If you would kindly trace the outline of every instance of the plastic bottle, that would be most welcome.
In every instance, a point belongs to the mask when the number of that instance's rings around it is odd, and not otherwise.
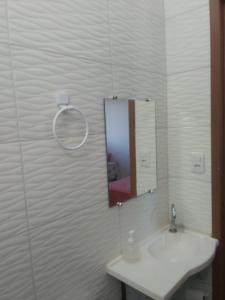
[[[134,237],[135,231],[130,229],[127,244],[127,246],[124,252],[124,259],[128,262],[132,263],[137,262],[140,258],[140,251],[139,246]]]

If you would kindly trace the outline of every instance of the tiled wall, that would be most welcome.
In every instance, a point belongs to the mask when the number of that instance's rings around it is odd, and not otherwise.
[[[170,203],[175,203],[177,208],[178,221],[190,228],[207,234],[211,234],[211,143],[210,103],[211,99],[210,94],[210,41],[209,0],[191,0],[187,1],[175,0],[165,0],[166,30],[167,60],[167,90],[168,112],[168,128],[169,194]],[[184,299],[185,288],[199,289],[208,293],[210,300],[211,288],[211,274],[210,270],[206,270],[190,279],[177,293],[173,299]],[[191,171],[191,152],[202,152],[205,154],[206,166],[206,172],[203,174],[193,174]]]
[[[143,238],[168,220],[167,143],[167,126],[165,44],[163,6],[163,0],[87,0],[0,0],[0,192],[0,300],[111,300],[120,299],[120,287],[118,283],[105,275],[104,266],[107,261],[118,254],[130,228],[136,229],[138,238]],[[109,209],[107,199],[103,99],[113,95],[130,98],[143,99],[147,97],[155,99],[157,112],[158,190],[152,197],[148,195],[128,203],[121,209]],[[52,136],[51,123],[57,110],[55,104],[55,91],[65,89],[72,95],[72,102],[86,114],[90,124],[90,133],[87,144],[80,150],[72,153],[66,153],[58,147]]]
[[[166,22],[167,56],[168,88],[168,139],[169,161],[169,184],[170,202],[176,204],[178,212],[178,218],[188,227],[209,234],[211,233],[211,155],[210,100],[210,36],[209,5],[208,0],[195,1],[165,0]],[[206,172],[203,174],[193,174],[191,171],[191,152],[202,152],[205,154],[206,166]]]

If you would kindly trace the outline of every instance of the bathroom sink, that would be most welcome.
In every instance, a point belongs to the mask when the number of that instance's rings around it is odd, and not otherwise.
[[[199,272],[211,264],[214,258],[218,244],[218,241],[208,236],[184,229],[182,231],[175,233],[170,233],[167,227],[151,236],[140,245],[141,257],[139,260],[134,263],[128,263],[121,255],[107,265],[107,273],[146,295],[156,300],[168,300],[187,278]]]
[[[211,238],[206,236],[197,234],[186,230],[186,231],[175,233],[171,233],[167,231],[162,232],[150,241],[148,249],[150,256],[160,261],[164,261],[166,263],[172,263],[184,265],[193,265],[193,263],[198,263],[196,260],[202,261],[207,253],[212,247],[212,253],[214,248],[214,244]]]

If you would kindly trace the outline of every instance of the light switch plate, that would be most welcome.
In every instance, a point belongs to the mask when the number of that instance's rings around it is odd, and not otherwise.
[[[201,152],[192,152],[191,155],[191,162],[192,168],[191,166],[192,173],[200,174],[204,174],[205,172],[205,154]]]

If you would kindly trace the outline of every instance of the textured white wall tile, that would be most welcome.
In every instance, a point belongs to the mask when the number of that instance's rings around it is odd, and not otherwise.
[[[211,235],[212,228],[211,227],[211,186],[208,182],[204,182],[193,180],[186,180],[182,178],[176,178],[174,179],[170,179],[169,190],[170,188],[170,201],[176,205],[177,211],[178,222],[182,222],[186,226],[191,229],[195,230]]]
[[[62,30],[58,30],[50,31],[52,30],[40,31],[13,31],[11,35],[11,40],[14,45],[20,45],[32,49],[38,49],[54,53],[64,55],[72,56],[77,57],[81,59],[87,59],[95,61],[99,61],[104,63],[108,63],[109,47],[108,49],[109,42],[107,32],[107,26],[100,25],[95,25],[89,27],[92,29],[84,28],[75,28],[71,30],[66,31]]]
[[[0,151],[0,234],[0,267],[1,271],[0,280],[0,297],[4,300],[10,299],[23,300],[21,299],[28,300],[34,299],[31,273],[30,258],[28,248],[28,241],[26,223],[25,204],[20,161],[20,153],[19,146],[16,142],[9,144],[1,144]]]
[[[17,140],[17,126],[15,105],[14,100],[12,86],[13,88],[10,57],[8,35],[8,31],[6,14],[5,5],[5,1],[0,1],[0,121],[1,125],[0,130],[0,142],[6,142],[10,140]]]
[[[0,42],[3,43],[1,42],[6,42],[7,40],[7,20],[6,15],[7,17],[6,11],[5,2],[6,1],[2,0],[0,2],[0,26],[1,24],[0,29]]]
[[[181,127],[179,128],[169,128],[168,139],[169,147],[169,178],[173,177],[185,179],[190,179],[198,181],[206,181],[210,186],[211,180],[211,140],[210,136],[211,132],[211,127],[200,127],[196,129],[196,127]],[[191,152],[197,152],[204,153],[205,157],[205,173],[201,174],[192,173]]]
[[[4,0],[0,0],[0,14],[3,18],[5,16],[6,12],[5,5],[5,1]]]
[[[166,18],[174,17],[175,16],[182,13],[186,12],[190,13],[188,11],[197,9],[200,7],[209,5],[209,0],[191,0],[187,1],[175,0],[166,0],[164,1],[165,5],[165,14]]]
[[[0,212],[0,267],[1,271],[0,280],[0,298],[3,300],[13,299],[18,300],[34,300],[34,294],[32,280],[31,266],[27,235],[24,193],[22,178],[22,173],[20,161],[20,149],[18,143],[14,143],[2,144],[8,141],[14,141],[18,139],[17,132],[17,125],[15,104],[13,94],[13,87],[7,29],[7,23],[5,7],[5,1],[0,1],[0,94],[0,143]]]
[[[93,96],[96,91],[102,91],[106,92],[106,88],[99,86],[102,81],[100,80],[104,80],[104,76],[109,79],[111,78],[108,72],[110,69],[108,65],[101,64],[101,65],[95,62],[83,62],[82,60],[76,59],[74,62],[72,69],[68,64],[50,64],[43,66],[32,66],[32,61],[30,61],[30,68],[16,68],[15,73],[17,96],[20,98],[29,98],[33,96],[39,96],[52,91],[53,93],[59,89],[66,89],[74,91],[84,91],[86,87],[86,93],[92,92]],[[23,58],[26,60],[26,57]]]
[[[164,16],[164,0],[144,0],[144,2],[147,2],[148,7],[149,11],[150,11],[154,14],[159,15],[162,19]],[[135,2],[136,4],[136,1]]]
[[[9,45],[8,34],[6,24],[6,20],[4,16],[2,18],[1,16],[0,39],[0,63],[1,71],[8,71],[10,66],[10,58]]]
[[[118,66],[114,65],[113,69],[114,87],[114,91],[119,97],[123,96],[132,98],[133,97],[142,100],[149,97],[155,100],[161,101],[165,101],[165,87],[166,77],[163,75],[155,73],[151,73],[147,67],[145,66],[139,69],[134,68],[133,66],[128,64],[126,65],[122,64]]]
[[[167,55],[167,68],[168,74],[171,74],[190,70],[208,66],[210,65],[210,49],[209,10],[208,6],[204,6],[204,7],[194,10],[186,14],[179,15],[166,21],[166,25]]]
[[[168,178],[168,132],[167,128],[163,128],[161,129],[157,129],[157,134],[156,138],[157,144],[157,157],[156,155],[157,163],[157,176],[158,180],[164,179]]]
[[[53,5],[52,1],[41,1],[37,2],[35,1],[22,1],[19,5],[17,1],[9,1],[9,17],[11,34],[11,42],[30,49],[41,49],[47,51],[65,56],[66,55],[83,59],[100,60],[100,62],[107,62],[109,55],[109,42],[107,12],[107,1],[105,0],[88,2],[82,3],[82,1],[65,1],[62,3],[56,0]]]
[[[165,63],[165,43],[164,24],[162,16],[157,16],[149,10],[149,6],[151,6],[151,1],[141,1],[141,5],[135,1],[133,4],[132,9],[127,9],[130,5],[129,1],[110,1],[110,20],[111,28],[112,50],[113,62],[116,66],[127,65],[132,65],[136,71],[144,67],[148,68],[150,72],[164,73]],[[138,12],[141,8],[142,13]]]
[[[5,33],[3,34],[0,33],[1,36],[3,40],[1,41],[0,42],[0,67],[1,73],[6,72],[8,72],[10,68],[10,57],[8,41],[8,36],[5,35]]]
[[[174,127],[189,126],[193,127],[202,126],[208,126],[211,124],[210,109],[211,104],[210,85],[210,68],[206,67],[198,70],[187,72],[182,73],[174,75],[168,76],[168,124],[169,127]]]
[[[1,239],[0,254],[1,258],[0,265],[1,270],[0,281],[0,292],[2,300],[14,299],[19,300],[35,300],[32,282],[32,276],[30,262],[30,257],[28,247],[28,242],[26,232],[21,234],[18,229],[22,225],[14,221],[12,222],[9,218],[5,224],[0,223],[2,228],[0,232],[0,241]],[[17,227],[17,232],[13,232],[15,227]]]
[[[33,260],[34,270],[37,287],[38,298],[45,300],[52,300],[56,299],[69,300],[79,294],[79,299],[110,299],[114,300],[115,292],[110,293],[110,289],[111,279],[102,271],[107,261],[117,255],[119,251],[119,240],[118,215],[117,208],[111,209],[107,208],[107,202],[97,203],[88,209],[75,211],[71,216],[57,220],[31,231],[31,239],[33,251]],[[100,291],[106,289],[109,293],[107,298],[101,295]]]
[[[71,152],[67,153],[61,149],[59,147],[54,140],[38,141],[30,143],[23,143],[23,153],[26,191],[30,221],[30,226],[36,226],[64,216],[76,211],[82,211],[87,209],[102,201],[104,199],[107,203],[106,159],[105,161],[105,140],[104,135],[97,135],[95,136],[89,136],[88,142],[82,149],[75,152]]]
[[[166,90],[165,92],[165,96],[164,96],[156,101],[156,124],[157,130],[164,128],[164,129],[168,127],[168,116],[167,103]],[[165,88],[164,86],[163,88]]]
[[[21,169],[20,160],[20,149],[18,143],[12,143],[8,144],[1,144],[0,149],[0,175],[1,173],[0,187],[1,191],[0,196],[0,215],[5,221],[6,216],[10,216],[10,215],[14,216],[18,215],[19,216],[25,216],[24,207],[25,209],[25,204],[23,190],[23,186]]]
[[[154,212],[152,216],[151,214],[151,219],[158,218],[157,223],[158,221],[158,227],[161,227],[167,225],[169,222],[169,204],[168,199],[169,189],[168,178],[163,178],[165,179],[159,179],[157,185],[157,189],[154,194],[153,196],[156,202],[157,202],[156,206],[156,210],[157,212],[155,216]],[[158,217],[157,215],[158,213]]]
[[[57,30],[55,29],[64,30],[73,29],[82,25],[90,27],[91,25],[98,24],[102,24],[107,22],[107,0],[91,1],[84,1],[78,0],[74,1],[70,0],[63,1],[54,1],[54,5],[52,0],[28,1],[27,0],[17,1],[9,0],[9,15],[12,20],[12,28],[20,31],[27,30],[31,31],[36,30],[44,30],[48,29]],[[23,20],[21,17],[23,14]]]
[[[0,130],[0,142],[5,142],[15,140],[13,141],[17,140],[18,134],[15,103],[12,87],[12,75],[8,68],[8,71],[0,71],[0,121],[1,125]],[[8,59],[7,55],[6,57],[6,61]],[[1,49],[1,44],[0,47]]]
[[[109,56],[108,58],[104,56],[94,60],[90,58],[89,53],[92,55],[90,49],[83,49],[87,55],[84,55],[76,53],[69,53],[65,54],[60,51],[54,51],[46,49],[43,49],[39,47],[34,48],[24,44],[12,44],[11,49],[12,47],[14,59],[13,63],[16,69],[24,69],[28,68],[41,67],[50,66],[60,68],[62,71],[65,70],[69,73],[73,71],[75,72],[78,66],[82,67],[84,65],[90,63],[90,68],[95,62],[95,64],[99,63],[99,68],[101,64],[110,64]],[[107,45],[103,47],[106,54],[107,49]],[[66,50],[66,47],[64,51],[70,51],[70,49]],[[60,41],[57,42],[60,43]]]

